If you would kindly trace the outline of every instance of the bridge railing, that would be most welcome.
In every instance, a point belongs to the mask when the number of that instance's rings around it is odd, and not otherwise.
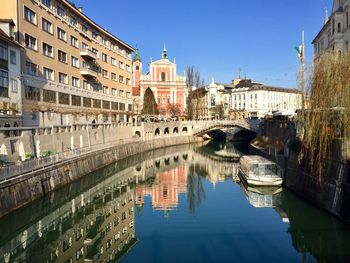
[[[241,120],[218,120],[195,123],[198,125],[195,125],[193,130],[193,134],[199,134],[214,128],[218,128],[222,127],[223,128],[233,126],[237,126],[246,129],[254,131],[257,131],[260,123],[260,120],[256,120],[245,119]]]

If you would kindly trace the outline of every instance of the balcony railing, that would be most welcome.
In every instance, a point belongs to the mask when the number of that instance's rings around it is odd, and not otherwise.
[[[88,59],[96,60],[97,58],[97,54],[92,51],[88,49],[84,49],[86,50],[81,50],[80,53],[81,56]]]
[[[96,77],[97,77],[98,73],[92,69],[90,68],[82,68],[81,71],[81,75],[85,76]]]

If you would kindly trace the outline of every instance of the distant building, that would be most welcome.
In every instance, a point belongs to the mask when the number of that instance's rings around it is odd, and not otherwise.
[[[232,91],[231,109],[233,113],[237,113],[237,116],[242,116],[243,118],[250,117],[256,117],[260,118],[278,111],[284,111],[295,112],[296,110],[301,108],[301,104],[302,96],[301,92],[295,89],[290,89],[278,87],[274,87],[254,82],[250,80],[242,80]]]
[[[128,121],[132,113],[132,67],[132,56],[133,48],[108,31],[84,14],[82,8],[77,8],[71,1],[63,0],[1,0],[0,18],[12,19],[16,22],[15,29],[16,40],[26,49],[21,59],[23,90],[23,126],[38,126],[67,125],[79,123]]]
[[[21,57],[22,47],[18,42],[14,40],[14,29],[15,23],[11,20],[0,19],[0,127],[14,127],[22,125],[22,99],[21,76]]]
[[[175,60],[172,62],[168,59],[167,50],[164,48],[161,59],[150,63],[149,66],[149,71],[146,75],[141,75],[140,86],[140,96],[143,101],[143,97],[147,88],[150,88],[153,92],[161,115],[171,115],[170,107],[175,105],[178,109],[178,114],[183,116],[186,112],[186,105],[187,91],[185,77],[183,76],[177,75],[177,66]],[[134,72],[135,85],[136,85],[137,75],[139,71]],[[137,64],[139,64],[139,69],[142,69],[141,59]],[[137,90],[135,87],[135,95],[137,95]]]
[[[345,53],[349,51],[350,35],[350,19],[349,15],[350,9],[350,0],[334,0],[332,12],[329,18],[326,11],[326,15],[323,27],[313,41],[314,49],[314,55],[315,59],[326,52],[334,51],[342,53]]]
[[[231,93],[234,86],[230,84],[216,83],[213,78],[212,81],[209,85],[207,85],[198,89],[194,88],[191,92],[191,101],[194,119],[217,119],[228,118],[230,110],[231,100]]]

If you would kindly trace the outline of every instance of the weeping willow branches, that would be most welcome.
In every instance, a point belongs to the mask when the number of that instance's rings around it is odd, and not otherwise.
[[[330,171],[330,166],[328,160],[332,160],[334,149],[334,143],[336,139],[349,138],[350,132],[350,124],[349,120],[350,106],[350,54],[341,55],[334,53],[321,56],[315,63],[309,87],[309,109],[302,113],[302,119],[305,129],[303,141],[303,145],[300,159],[306,160],[306,166],[309,173],[314,175],[321,184]]]

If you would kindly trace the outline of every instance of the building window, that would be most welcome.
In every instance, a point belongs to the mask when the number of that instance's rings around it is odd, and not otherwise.
[[[66,74],[59,72],[59,83],[64,84],[68,84],[68,79],[67,74]]]
[[[131,85],[131,80],[128,78],[126,78],[126,83],[127,85]]]
[[[42,19],[42,27],[43,31],[47,32],[51,34],[53,33],[52,27],[52,23],[47,20],[43,18]]]
[[[0,67],[6,69],[8,69],[8,47],[7,43],[0,41]]]
[[[15,79],[11,79],[11,92],[13,93],[17,93],[18,91],[18,81]]]
[[[16,65],[17,64],[16,61],[16,52],[14,50],[10,50],[10,62],[12,65]]]
[[[125,91],[121,90],[120,89],[119,94],[120,97],[124,97],[124,92]]]
[[[112,88],[112,95],[117,95],[117,89]]]
[[[124,63],[120,61],[119,64],[119,68],[124,69]]]
[[[79,48],[79,46],[78,39],[73,36],[71,36],[70,41],[72,46],[73,46],[77,48]]]
[[[162,72],[161,75],[161,81],[166,81],[166,77],[165,72]]]
[[[74,67],[79,68],[79,59],[73,56],[71,56],[71,65]]]
[[[0,70],[0,97],[8,97],[8,87],[9,83],[8,80],[8,73],[5,71]]]
[[[109,94],[109,88],[107,86],[103,86],[103,93],[108,94]]]
[[[82,32],[86,34],[88,34],[88,27],[86,25],[82,24]]]
[[[43,92],[43,101],[45,102],[52,103],[56,103],[56,92],[51,90],[48,90],[44,89]]]
[[[28,61],[26,61],[25,70],[26,68],[26,74],[32,75],[33,76],[37,76],[38,74],[38,66],[35,64]]]
[[[80,79],[75,77],[72,77],[72,86],[76,87],[80,87]]]
[[[70,95],[69,97],[69,94],[59,92],[59,104],[69,105],[70,104],[69,99]]]
[[[76,27],[78,23],[77,24],[77,19],[73,16],[71,16],[70,19],[70,24]]]
[[[108,78],[108,71],[106,70],[102,70],[103,77]]]
[[[117,79],[117,75],[115,73],[111,73],[111,79],[115,81]]]
[[[337,26],[337,32],[340,33],[341,33],[341,23],[338,23]]]
[[[92,31],[92,38],[96,40],[97,40],[98,36],[98,34],[96,32]]]
[[[108,56],[104,53],[102,53],[102,61],[107,62],[108,60]]]
[[[89,87],[89,83],[85,80],[83,80],[83,89],[87,89],[88,91]]]
[[[66,13],[64,9],[59,5],[57,5],[56,10],[57,15],[65,19],[66,15]]]
[[[84,51],[88,50],[88,45],[87,44],[83,42],[82,45],[82,50]]]
[[[43,67],[43,75],[45,79],[50,80],[54,80],[54,74],[53,70],[45,67]]]
[[[119,83],[124,83],[124,77],[123,76],[119,76]]]
[[[62,29],[58,27],[57,30],[57,37],[62,40],[66,42],[66,32]]]
[[[37,50],[37,39],[27,34],[25,34],[25,43],[26,47],[33,50]]]
[[[24,7],[24,14],[25,20],[26,20],[31,23],[36,25],[37,24],[37,20],[36,13],[34,12],[30,9],[25,6]]]
[[[72,98],[72,105],[75,106],[81,106],[81,98],[80,96],[72,95],[71,100]],[[78,240],[81,238],[76,239]]]
[[[105,37],[102,37],[101,40],[102,44],[106,45],[107,43],[107,41]]]
[[[111,64],[115,66],[118,65],[116,63],[116,59],[112,57],[111,58]]]
[[[67,63],[67,54],[64,52],[60,50],[58,50],[58,59],[60,62]]]
[[[43,54],[46,56],[53,58],[54,56],[53,51],[53,47],[45,43],[43,43]]]
[[[126,70],[129,72],[131,72],[131,68],[130,65],[126,65]]]
[[[41,1],[43,5],[44,5],[50,9],[51,9],[52,5],[52,0],[43,0]]]

